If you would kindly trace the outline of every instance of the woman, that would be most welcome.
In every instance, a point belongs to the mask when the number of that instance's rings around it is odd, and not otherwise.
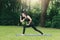
[[[37,29],[36,28],[33,23],[32,20],[32,18],[24,12],[23,11],[20,17],[20,21],[23,25],[24,23],[23,28],[23,34],[25,34],[25,31],[26,27],[31,27],[36,31],[42,34],[43,36],[43,33]],[[25,20],[25,24],[24,22]]]

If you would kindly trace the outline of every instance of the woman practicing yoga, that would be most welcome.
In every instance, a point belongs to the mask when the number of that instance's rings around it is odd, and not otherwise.
[[[23,34],[25,34],[25,31],[26,27],[31,27],[36,31],[42,34],[43,36],[43,33],[35,27],[31,17],[30,16],[26,14],[27,13],[23,11],[21,14],[20,19],[21,24],[22,22],[23,28]],[[24,24],[24,25],[23,26],[23,24]]]

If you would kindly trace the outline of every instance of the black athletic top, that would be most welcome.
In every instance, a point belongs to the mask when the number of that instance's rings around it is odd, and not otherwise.
[[[29,20],[30,21],[27,17],[22,24],[23,26],[27,24],[28,24]],[[28,27],[33,26],[31,25],[35,25],[34,24],[32,21]],[[26,18],[21,16],[22,20],[23,19]],[[27,16],[28,16],[28,15],[27,14]],[[23,25],[23,23],[24,23],[24,24]]]
[[[27,17],[25,20],[26,21],[28,21],[26,22],[30,21]],[[23,20],[25,17],[22,17]],[[27,16],[28,16],[28,15],[27,14]]]
[[[25,21],[21,23],[24,25],[28,24],[30,20],[27,18],[24,20]],[[21,16],[22,19],[26,18],[22,16]],[[28,16],[28,15],[27,14],[27,16]]]

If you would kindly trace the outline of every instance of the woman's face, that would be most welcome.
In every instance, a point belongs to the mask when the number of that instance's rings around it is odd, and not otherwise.
[[[26,16],[23,12],[22,15],[24,18]]]

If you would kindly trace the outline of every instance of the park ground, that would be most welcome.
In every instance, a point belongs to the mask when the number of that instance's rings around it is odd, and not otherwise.
[[[36,28],[40,30],[45,34],[50,34],[50,36],[16,36],[16,34],[22,34],[22,27],[20,26],[0,26],[0,40],[60,40],[60,29],[50,28],[46,28],[38,27]],[[39,33],[35,31],[30,27],[31,28],[26,28],[26,33],[24,34],[39,34]]]

